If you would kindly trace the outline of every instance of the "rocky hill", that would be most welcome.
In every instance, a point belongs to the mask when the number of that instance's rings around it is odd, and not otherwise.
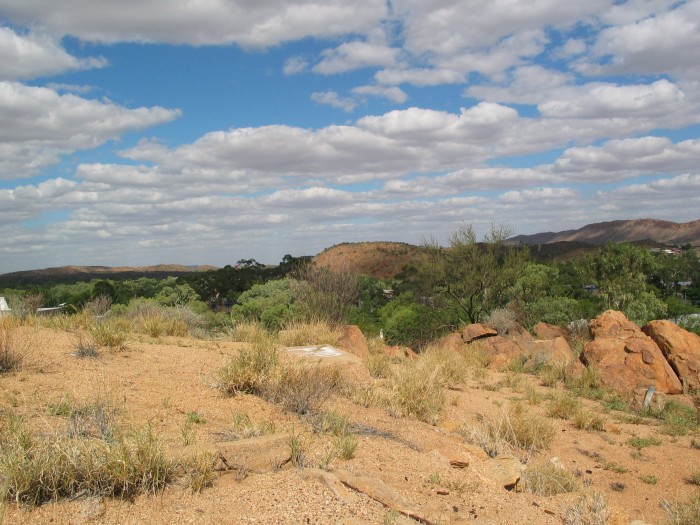
[[[314,257],[314,261],[318,265],[335,271],[349,269],[355,272],[381,279],[391,278],[397,275],[403,268],[408,263],[419,254],[419,247],[405,243],[393,242],[363,242],[359,243],[345,243],[332,246]]]
[[[520,235],[513,237],[510,241],[533,245],[560,242],[581,242],[596,245],[600,245],[609,241],[616,242],[641,241],[649,240],[668,245],[676,245],[689,244],[700,247],[700,220],[683,223],[679,223],[650,219],[634,219],[613,221],[590,224],[576,230],[569,230],[558,232],[547,232],[529,235]]]

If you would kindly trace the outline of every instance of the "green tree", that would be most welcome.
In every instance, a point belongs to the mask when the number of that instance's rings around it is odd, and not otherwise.
[[[295,298],[293,293],[290,279],[285,278],[266,282],[266,283],[253,285],[251,289],[246,291],[241,294],[232,309],[231,315],[233,320],[252,319],[261,322],[267,329],[278,330],[298,314],[298,305],[295,305]]]
[[[457,318],[464,322],[477,323],[485,313],[497,307],[505,306],[508,300],[508,292],[522,274],[527,258],[526,249],[504,242],[513,234],[510,229],[493,225],[481,243],[477,242],[476,235],[471,225],[465,225],[450,236],[449,247],[443,248],[434,242],[424,244],[423,260],[417,265],[414,280],[419,296],[441,308],[451,310]]]
[[[596,252],[585,256],[582,265],[582,274],[596,287],[606,309],[615,309],[623,312],[629,318],[638,323],[643,323],[651,319],[663,317],[666,313],[666,305],[652,292],[648,282],[648,276],[657,269],[657,262],[649,250],[629,243],[615,243],[609,242]]]

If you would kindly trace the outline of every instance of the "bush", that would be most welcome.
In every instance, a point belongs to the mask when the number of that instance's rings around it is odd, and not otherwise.
[[[332,325],[345,324],[349,317],[351,309],[359,295],[359,277],[347,269],[335,271],[319,267],[312,262],[298,267],[294,274],[295,279],[292,283],[292,289],[297,301],[302,309],[302,316],[307,319],[321,319]]]
[[[515,328],[517,324],[516,320],[517,316],[513,311],[506,308],[494,308],[484,320],[484,324],[495,329],[499,335],[506,335]]]
[[[256,284],[239,296],[231,311],[231,316],[235,323],[244,320],[260,322],[267,330],[278,330],[298,316],[300,308],[296,305],[290,278],[270,281],[263,284]]]

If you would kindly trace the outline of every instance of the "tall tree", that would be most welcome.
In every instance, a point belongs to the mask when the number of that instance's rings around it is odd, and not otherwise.
[[[514,285],[524,268],[527,257],[526,249],[504,242],[513,234],[509,228],[493,224],[481,243],[477,242],[476,233],[471,225],[464,225],[452,234],[449,239],[449,247],[442,248],[435,241],[424,244],[424,256],[416,271],[415,282],[420,296],[439,307],[451,308],[461,321],[478,322],[484,314],[497,307],[504,306],[508,300],[507,291]]]

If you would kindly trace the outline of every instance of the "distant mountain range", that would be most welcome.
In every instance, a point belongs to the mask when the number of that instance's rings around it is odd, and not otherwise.
[[[538,246],[530,252],[536,260],[569,259],[580,256],[606,242],[641,242],[652,245],[686,245],[700,246],[700,220],[684,223],[679,223],[650,219],[637,219],[605,222],[590,224],[576,230],[520,235],[510,238],[509,242]],[[342,243],[328,248],[314,257],[314,261],[321,266],[337,271],[348,270],[384,279],[396,276],[406,264],[414,260],[420,251],[419,247],[403,243],[391,242],[360,242],[356,243]],[[160,279],[170,276],[176,276],[217,268],[213,266],[162,265],[138,267],[71,266],[16,272],[0,275],[0,287],[32,284],[44,282],[72,282],[96,278],[105,279],[133,279],[144,277]]]
[[[556,232],[548,232],[529,235],[520,235],[513,237],[508,241],[531,245],[549,244],[560,242],[577,242],[595,245],[601,245],[609,241],[616,242],[651,241],[667,245],[681,245],[690,244],[694,246],[700,246],[700,220],[683,223],[679,223],[650,219],[636,219],[632,220],[622,220],[589,224],[579,229]]]
[[[29,284],[45,282],[65,282],[88,281],[95,278],[104,279],[136,279],[142,277],[161,279],[170,276],[178,276],[217,268],[213,266],[188,266],[173,264],[160,264],[151,266],[135,267],[81,266],[66,266],[8,273],[0,275],[0,287],[18,284]]]

